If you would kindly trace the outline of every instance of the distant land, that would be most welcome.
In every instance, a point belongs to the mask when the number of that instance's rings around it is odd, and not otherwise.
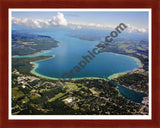
[[[14,31],[13,30],[12,39],[12,55],[22,55],[35,54],[39,52],[43,52],[42,51],[50,49],[54,47],[58,47],[58,44],[59,42],[48,36],[31,34],[17,33]]]

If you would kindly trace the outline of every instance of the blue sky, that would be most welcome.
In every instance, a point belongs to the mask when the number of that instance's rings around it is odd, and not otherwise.
[[[53,22],[54,16],[56,19],[56,15],[58,18],[58,15],[57,13],[59,12],[64,15],[62,17],[66,20],[67,24],[78,25],[82,27],[82,25],[86,25],[88,24],[93,27],[94,25],[98,27],[98,25],[96,24],[106,25],[114,27],[121,23],[130,24],[128,25],[132,26],[132,29],[136,28],[137,29],[148,29],[148,17],[149,15],[147,11],[145,12],[124,12],[125,11],[119,12],[98,12],[94,11],[90,12],[85,11],[83,12],[74,12],[60,11],[38,12],[31,12],[33,11],[27,12],[14,12],[13,10],[12,14],[12,18],[13,17],[21,19],[25,18],[35,20],[37,19],[46,20],[52,19]],[[53,23],[54,25],[57,24],[58,20],[59,19],[57,19],[56,23]],[[18,22],[14,22],[17,23],[18,25]]]

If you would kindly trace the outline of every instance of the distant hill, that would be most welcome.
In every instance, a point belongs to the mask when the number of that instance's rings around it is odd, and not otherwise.
[[[60,43],[49,36],[39,35],[32,34],[20,33],[14,31],[12,35],[12,55],[25,55],[32,54],[43,51],[44,50],[48,50],[55,47],[58,47],[58,43]]]

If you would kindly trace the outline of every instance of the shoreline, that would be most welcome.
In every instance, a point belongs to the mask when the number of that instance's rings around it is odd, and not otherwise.
[[[87,79],[87,80],[91,79],[89,80],[101,79],[107,81],[109,81],[115,78],[117,78],[121,76],[134,71],[139,68],[141,67],[137,67],[130,71],[121,72],[119,73],[115,73],[111,75],[106,78],[102,77],[104,78],[98,77],[86,77],[72,78],[70,81],[68,77],[68,79],[65,79],[65,81],[73,82],[77,80],[82,80]],[[58,81],[59,80],[63,80],[62,78],[58,78],[50,77],[40,74],[35,71],[39,66],[39,64],[35,62],[43,61],[44,60],[40,60],[38,61],[30,62],[30,64],[34,65],[32,66],[33,68],[30,72],[34,75],[43,79],[54,80]],[[118,82],[117,85],[118,83],[117,87],[116,87],[119,93],[119,95],[123,96],[120,94],[119,88],[118,90],[118,85],[134,91],[138,93],[142,93],[146,95],[145,97],[149,97],[147,96],[149,95],[144,92],[139,91],[131,88],[129,87],[123,86],[125,85],[120,85]],[[49,58],[55,57],[56,56],[53,56]],[[136,60],[138,60],[137,57]],[[47,59],[49,59],[48,57]]]
[[[34,63],[32,63],[33,67],[33,69],[31,71],[32,74],[42,78],[53,80],[59,80],[60,79],[61,80],[63,78],[58,78],[50,77],[40,74],[36,72],[35,71],[36,68],[38,68],[38,64]],[[96,77],[81,77],[77,78],[72,78],[71,81],[83,79],[101,79],[108,80],[106,78]],[[68,79],[70,78],[66,79],[64,80],[70,80]]]
[[[46,50],[42,50],[42,51],[31,54],[25,55],[15,55],[11,57],[15,58],[19,58],[32,57],[41,56],[41,54],[49,53],[51,50],[55,48],[56,47]],[[40,54],[40,55],[39,56],[39,54]],[[43,56],[44,56],[44,55],[43,54]],[[52,55],[51,54],[51,56],[52,56]]]
[[[115,78],[117,78],[130,72],[128,71],[125,72],[115,73],[107,77],[110,81],[111,80]]]
[[[119,77],[124,75],[128,73],[131,73],[139,69],[140,68],[142,67],[137,67],[139,68],[135,68],[132,70],[127,71],[116,73],[115,73],[107,77],[110,81],[111,80]]]
[[[141,61],[137,58],[132,56],[126,55],[123,56],[132,57],[134,60],[135,58],[135,60],[140,67],[134,68],[134,69],[130,71],[126,71],[117,73],[115,73],[111,75],[106,78],[96,77],[86,77],[72,78],[71,80],[86,79],[103,79],[107,80],[107,79],[111,80],[112,79],[120,77],[119,76],[127,74],[127,73],[135,71],[135,70],[140,68],[144,66],[143,65]],[[33,64],[33,69],[30,71],[32,74],[37,76],[40,77],[47,79],[56,80],[63,79],[61,78],[56,78],[47,76],[40,74],[35,71],[38,67],[39,66],[36,62],[42,61],[45,59],[41,60],[32,62],[29,63]],[[107,53],[111,53],[119,55],[123,55],[124,54],[120,54],[111,52],[107,52]],[[53,56],[49,58],[55,57],[55,55],[51,55]],[[70,80],[68,79],[70,78],[66,79],[64,80]],[[48,57],[47,59],[49,59]]]
[[[119,55],[121,55],[133,58],[134,59],[138,62],[136,63],[140,65],[140,67],[141,67],[145,66],[144,65],[139,58],[134,57],[134,56],[122,54],[118,53],[110,52],[105,52],[107,53],[111,53]],[[139,68],[139,67],[138,66],[138,68]]]
[[[56,80],[58,79],[46,76],[43,75],[38,73],[35,71],[39,66],[36,62],[38,62],[52,58],[56,57],[54,56],[56,55],[52,55],[51,57],[45,59],[37,60],[39,61],[30,62],[30,64],[32,64],[33,69],[29,72],[32,73],[32,74],[37,76],[40,77],[50,79],[55,79],[53,80],[57,79]]]
[[[123,85],[121,85],[117,82],[116,82],[118,85],[129,89],[139,93],[142,93],[147,95],[148,98],[149,94],[145,93],[146,92],[139,91],[136,89],[131,88]]]

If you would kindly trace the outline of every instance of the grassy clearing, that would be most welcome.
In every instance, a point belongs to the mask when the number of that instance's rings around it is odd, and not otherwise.
[[[40,92],[41,93],[50,91],[52,89],[41,89]]]
[[[81,88],[87,89],[87,87],[81,84],[77,84],[78,87]]]
[[[21,101],[22,103],[26,103],[30,100],[26,97],[22,99]]]
[[[139,46],[137,46],[137,49],[141,50],[145,50],[145,49]]]
[[[12,87],[12,97],[15,98],[21,98],[22,97],[26,95],[21,91],[20,91],[18,87],[14,87],[13,89]]]
[[[75,110],[79,109],[78,105],[76,104],[73,105],[75,106],[71,107]]]
[[[50,102],[54,101],[59,98],[65,95],[67,93],[60,93],[56,95],[52,98],[47,101]]]
[[[79,89],[75,83],[66,82],[65,85],[65,87],[69,89],[70,91],[70,89],[73,90],[77,91],[81,89],[80,88]]]
[[[33,99],[31,100],[36,99],[39,97],[41,97],[41,95],[37,93],[32,93],[30,99]]]
[[[67,89],[68,91],[73,90],[78,91],[83,88],[86,89],[88,88],[86,87],[85,86],[81,84],[77,84],[69,82],[66,82],[64,86],[66,86],[64,87],[69,89]]]
[[[93,94],[93,95],[98,96],[99,96],[100,92],[95,90],[94,86],[93,88],[89,89]]]

